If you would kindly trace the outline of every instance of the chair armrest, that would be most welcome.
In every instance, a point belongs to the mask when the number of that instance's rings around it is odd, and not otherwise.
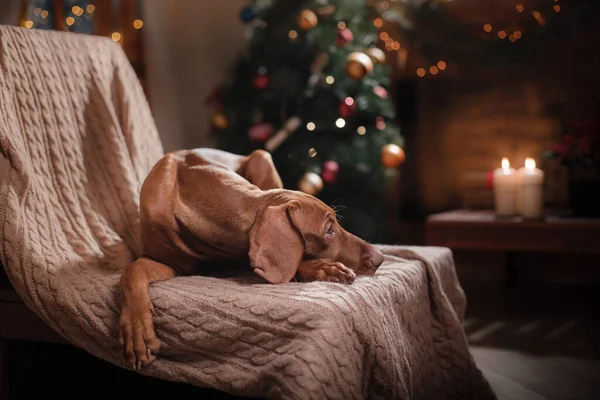
[[[26,306],[9,281],[3,266],[0,263],[0,321],[7,321],[4,323],[0,324],[0,339],[11,339],[64,344],[68,343],[45,323],[32,311]]]

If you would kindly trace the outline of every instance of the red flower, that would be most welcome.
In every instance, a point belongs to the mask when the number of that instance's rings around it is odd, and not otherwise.
[[[561,156],[567,155],[569,152],[569,146],[563,142],[559,142],[561,143],[555,143],[552,147],[552,151],[556,153]]]
[[[568,146],[569,145],[573,142],[573,136],[571,135],[565,135],[563,138],[563,143]]]

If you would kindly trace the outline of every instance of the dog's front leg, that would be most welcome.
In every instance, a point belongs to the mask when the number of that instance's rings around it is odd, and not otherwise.
[[[175,273],[173,269],[165,265],[146,258],[140,258],[130,264],[123,270],[120,282],[121,308],[119,335],[120,344],[123,348],[124,355],[131,366],[136,370],[153,362],[160,349],[160,342],[156,336],[152,319],[153,309],[148,292],[149,283],[170,279],[174,277]]]
[[[356,276],[353,270],[338,262],[332,262],[318,259],[316,260],[303,260],[299,265],[296,274],[296,280],[300,282],[322,281],[333,282],[337,282],[350,284],[354,282]]]

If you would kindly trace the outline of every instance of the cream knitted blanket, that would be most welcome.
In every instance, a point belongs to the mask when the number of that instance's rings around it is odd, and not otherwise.
[[[77,34],[0,27],[0,259],[12,284],[27,305],[64,338],[100,358],[126,368],[117,339],[119,304],[117,285],[121,268],[134,258],[139,248],[138,193],[144,177],[163,152],[146,98],[121,48],[110,40]],[[360,278],[351,286],[327,283],[268,285],[253,277],[230,278],[184,277],[152,285],[150,292],[156,312],[155,323],[158,336],[164,343],[162,355],[142,374],[214,388],[237,395],[293,399],[444,399],[493,398],[492,391],[472,360],[461,324],[466,301],[455,274],[452,255],[447,249],[381,246],[387,258],[376,277]]]

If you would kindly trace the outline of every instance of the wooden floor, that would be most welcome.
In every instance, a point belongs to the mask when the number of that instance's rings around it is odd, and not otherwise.
[[[472,353],[476,362],[489,381],[500,400],[569,400],[600,399],[600,288],[596,287],[529,287],[520,287],[513,291],[475,288],[469,297],[469,308],[465,322],[465,329],[472,347]]]

